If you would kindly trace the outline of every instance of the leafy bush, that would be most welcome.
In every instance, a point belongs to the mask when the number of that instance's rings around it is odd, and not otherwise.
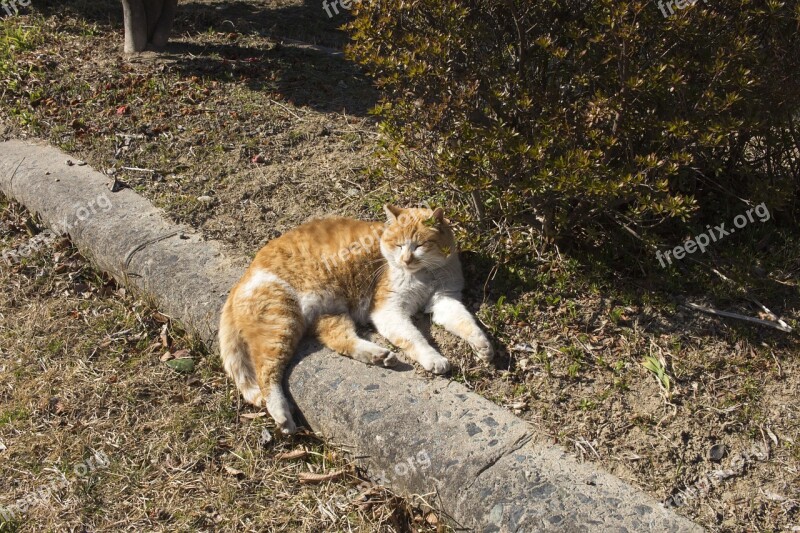
[[[580,235],[610,219],[647,229],[665,221],[690,218],[702,208],[721,208],[720,199],[741,197],[779,210],[795,199],[800,183],[798,119],[800,106],[800,41],[800,5],[776,1],[698,2],[665,18],[657,3],[648,1],[502,0],[369,0],[356,7],[350,54],[363,65],[385,91],[385,99],[378,107],[390,159],[405,175],[442,182],[473,198],[478,217],[536,228],[550,235]]]

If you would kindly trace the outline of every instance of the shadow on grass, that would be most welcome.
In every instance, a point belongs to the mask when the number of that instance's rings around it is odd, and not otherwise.
[[[687,333],[687,319],[707,317],[701,334],[715,337],[744,339],[753,344],[766,343],[777,348],[797,347],[797,331],[800,321],[800,230],[790,214],[783,213],[767,223],[749,225],[738,233],[712,244],[704,254],[696,253],[662,268],[653,250],[623,231],[612,232],[602,246],[593,247],[561,242],[559,254],[551,253],[543,262],[514,262],[513,266],[498,266],[485,254],[465,254],[464,261],[468,289],[483,295],[483,300],[496,309],[495,320],[501,323],[532,323],[540,318],[551,321],[569,313],[559,313],[557,309],[576,305],[581,310],[565,322],[588,334],[599,329],[605,321],[640,330],[654,336]],[[754,318],[772,320],[758,304],[764,305],[796,329],[790,333],[732,318],[713,317],[685,307],[689,302]],[[664,239],[677,247],[689,237],[703,232],[706,224],[726,220],[725,216],[714,216],[686,228]]]
[[[308,43],[325,48],[341,50],[347,41],[347,35],[338,28],[348,20],[345,14],[329,18],[319,2],[307,0],[303,2],[206,2],[198,1],[179,4],[173,37],[166,51],[151,57],[165,60],[187,76],[201,76],[221,82],[245,82],[250,89],[273,94],[275,99],[286,101],[296,106],[307,107],[323,112],[339,112],[365,117],[378,100],[378,93],[355,65],[340,56],[331,56],[330,51],[270,44],[270,48],[249,46],[237,43],[244,38],[259,36],[275,41],[284,38]],[[110,26],[120,32],[120,48],[122,44],[122,9],[99,9],[97,4],[86,0],[69,0],[65,2],[41,1],[35,8],[46,16],[57,16],[65,12],[72,13],[92,23]],[[218,41],[229,39],[231,44]]]

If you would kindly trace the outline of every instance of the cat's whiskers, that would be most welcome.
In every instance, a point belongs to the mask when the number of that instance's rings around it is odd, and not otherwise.
[[[372,273],[368,279],[367,292],[371,292],[375,284],[380,278],[383,273],[388,269],[389,265],[387,261],[383,260],[384,262]]]

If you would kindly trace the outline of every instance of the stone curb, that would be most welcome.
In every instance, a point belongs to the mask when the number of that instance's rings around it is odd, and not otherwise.
[[[588,463],[582,464],[517,417],[452,381],[416,375],[408,365],[399,370],[367,366],[306,342],[287,375],[287,388],[309,427],[331,441],[349,448],[370,473],[397,493],[422,495],[462,526],[485,532],[540,531],[702,531],[699,526],[667,509],[640,490]],[[111,179],[87,166],[67,165],[68,154],[46,145],[9,141],[0,144],[0,191],[39,215],[50,227],[64,228],[78,248],[100,268],[157,302],[158,306],[215,349],[218,314],[228,292],[244,271],[246,261],[226,256],[220,243],[205,240],[190,228],[169,223],[160,211],[132,190],[110,191]]]

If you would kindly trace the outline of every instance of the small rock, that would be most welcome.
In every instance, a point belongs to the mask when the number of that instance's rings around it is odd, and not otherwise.
[[[712,461],[717,462],[721,461],[724,456],[725,456],[726,450],[725,446],[722,444],[717,444],[713,446],[708,450],[708,459]]]
[[[513,410],[518,411],[524,410],[527,406],[527,402],[523,401],[519,401],[512,404],[511,407]]]
[[[205,195],[197,198],[197,201],[202,203],[209,204],[213,202],[213,198],[209,196]]]
[[[242,471],[234,468],[227,465],[224,465],[224,470],[229,474],[235,477],[239,478],[244,477],[245,473]]]

